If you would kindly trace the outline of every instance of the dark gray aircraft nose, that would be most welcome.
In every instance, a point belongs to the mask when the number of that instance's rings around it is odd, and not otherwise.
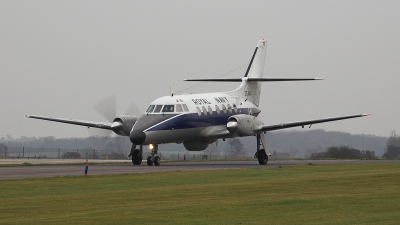
[[[132,132],[131,130],[130,137],[129,135],[131,141],[133,144],[140,145],[145,141],[146,137],[145,133],[143,131],[139,130],[133,130]]]

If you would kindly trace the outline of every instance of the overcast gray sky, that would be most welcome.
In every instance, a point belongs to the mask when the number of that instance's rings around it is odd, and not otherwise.
[[[372,117],[315,125],[311,128],[387,136],[392,129],[400,130],[400,106],[397,101],[400,95],[400,1],[184,1],[14,1],[0,1],[0,74],[1,78],[0,97],[0,136],[31,136],[86,137],[88,128],[24,118],[26,114],[31,114],[98,121],[105,121],[93,108],[98,101],[109,95],[116,95],[118,99],[118,112],[123,114],[130,102],[134,102],[144,111],[152,100],[168,94],[170,85],[176,92],[197,84],[181,81],[186,78],[204,78],[219,76],[248,63],[259,39],[264,38],[268,40],[267,58],[264,76],[279,77],[323,77],[324,81],[264,83],[261,98],[261,118],[267,124],[371,112]],[[203,84],[185,92],[199,93],[234,89],[238,84]],[[245,67],[223,77],[242,77],[245,71]]]

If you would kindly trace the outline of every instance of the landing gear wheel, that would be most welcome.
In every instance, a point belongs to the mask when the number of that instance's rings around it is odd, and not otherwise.
[[[264,149],[259,150],[257,153],[256,153],[258,157],[258,161],[260,165],[266,165],[268,161],[268,157]]]
[[[135,165],[140,165],[142,161],[142,155],[140,150],[139,149],[135,149],[134,151],[133,149],[132,156],[132,163]]]
[[[154,164],[155,166],[159,166],[160,164],[160,157],[159,156],[155,156],[154,159]]]
[[[148,166],[152,166],[153,164],[153,160],[151,156],[150,155],[147,159],[147,164]]]

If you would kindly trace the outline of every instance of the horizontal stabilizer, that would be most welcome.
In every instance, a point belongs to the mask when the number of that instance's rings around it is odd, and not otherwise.
[[[322,80],[322,78],[271,78],[273,77],[267,78],[260,77],[256,78],[251,78],[245,77],[243,78],[214,78],[194,79],[184,79],[184,81],[199,81],[222,82],[241,82],[245,80],[246,80],[249,82],[255,82],[259,81],[264,82],[286,81],[303,81],[318,80]]]
[[[313,120],[303,121],[294,122],[284,123],[273,125],[268,125],[259,127],[257,130],[262,131],[270,131],[284,129],[295,127],[303,126],[304,127],[306,125],[311,125],[315,124],[328,122],[342,120],[360,117],[368,116],[371,114],[367,113],[365,114],[351,115],[339,117],[334,117],[322,119]]]
[[[107,123],[88,121],[78,120],[63,118],[58,118],[42,116],[30,115],[26,115],[27,118],[31,118],[45,120],[57,122],[84,126],[97,128],[111,130],[111,123]]]

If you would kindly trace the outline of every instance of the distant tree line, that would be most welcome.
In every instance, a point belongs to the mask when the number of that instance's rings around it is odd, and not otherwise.
[[[335,146],[326,148],[326,151],[314,153],[311,154],[310,158],[318,159],[323,158],[337,158],[358,159],[370,159],[377,158],[374,151],[366,150],[360,150],[346,146],[341,146],[337,147],[333,147]],[[392,159],[400,159],[400,135],[399,137],[393,129],[387,141],[385,151],[381,158]]]
[[[318,129],[300,129],[296,130],[286,131],[269,132],[265,135],[269,149],[271,153],[275,151],[278,153],[291,153],[292,157],[301,158],[308,158],[311,154],[325,151],[328,147],[335,146],[349,146],[356,149],[363,150],[369,150],[374,151],[376,156],[383,156],[388,138],[386,137],[363,134],[353,134],[335,131],[326,131]],[[245,147],[250,146],[254,146],[255,140],[254,136],[247,138],[241,139]],[[254,154],[252,150],[250,152]]]
[[[276,157],[283,157],[287,155],[298,158],[308,158],[312,154],[318,153],[326,151],[328,147],[335,146],[350,146],[356,149],[366,149],[375,152],[375,156],[380,156],[389,151],[384,157],[389,158],[393,158],[393,151],[393,147],[388,148],[389,144],[395,147],[400,147],[400,141],[398,136],[385,137],[370,135],[356,135],[348,133],[333,131],[326,131],[318,129],[301,129],[294,131],[285,131],[269,132],[265,135],[269,151],[275,153]],[[130,143],[129,138],[120,136],[116,137],[102,137],[58,138],[52,136],[46,137],[29,137],[23,136],[19,138],[14,138],[9,135],[5,137],[0,137],[0,141],[4,146],[0,148],[0,155],[4,155],[6,147],[50,148],[57,148],[73,150],[80,149],[113,150],[124,153],[130,150],[132,144]],[[195,154],[202,154],[213,155],[213,158],[223,155],[230,157],[252,157],[256,150],[256,137],[243,137],[236,140],[233,139],[219,140],[218,146],[211,143],[205,152]],[[182,144],[177,144],[173,143],[160,146],[160,151],[180,152],[187,152]]]
[[[371,159],[376,158],[375,153],[374,151],[366,150],[360,150],[346,146],[341,146],[337,147],[333,146],[327,148],[326,151],[311,154],[310,158],[316,159],[327,158],[351,159]]]

